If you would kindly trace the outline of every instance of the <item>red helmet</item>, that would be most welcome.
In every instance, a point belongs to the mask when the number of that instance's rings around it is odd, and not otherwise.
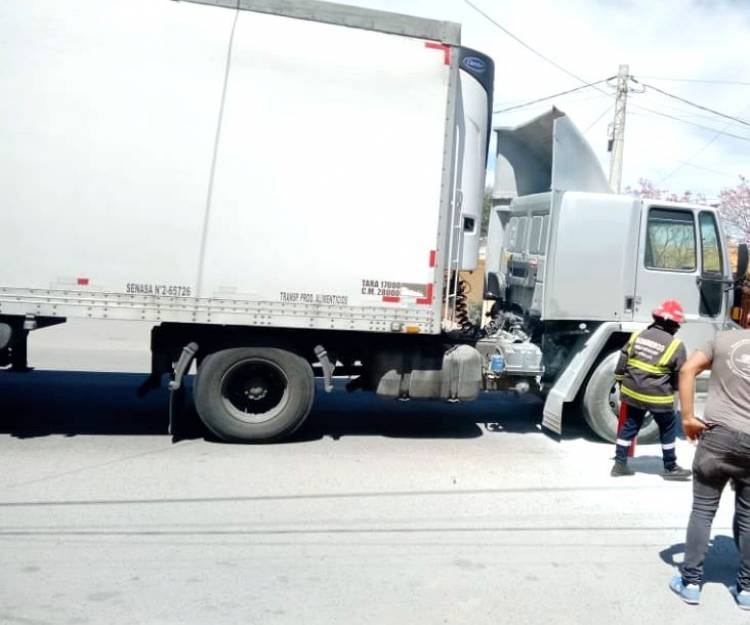
[[[657,308],[652,311],[652,315],[656,318],[659,318],[672,321],[678,324],[682,324],[684,320],[684,311],[680,303],[676,300],[664,300]]]

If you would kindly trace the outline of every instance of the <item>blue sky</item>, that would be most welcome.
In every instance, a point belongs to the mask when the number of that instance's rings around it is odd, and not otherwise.
[[[617,74],[619,64],[629,64],[631,74],[644,83],[750,122],[750,1],[664,0],[565,0],[471,0],[474,4],[537,51],[589,83]],[[694,108],[646,88],[643,93],[630,93],[626,129],[623,185],[635,185],[639,177],[648,177],[660,186],[678,192],[689,189],[714,199],[722,187],[735,185],[738,174],[750,175],[750,127]],[[532,53],[489,22],[463,0],[347,0],[348,4],[460,22],[464,44],[490,54],[496,63],[495,108],[503,108],[580,86],[581,82]],[[614,90],[605,84],[600,92],[591,88],[546,102],[494,116],[494,125],[514,126],[547,110],[552,104],[565,111],[584,132],[608,172],[607,135],[613,116]],[[745,141],[719,132],[748,137]],[[747,84],[696,81],[727,81]]]

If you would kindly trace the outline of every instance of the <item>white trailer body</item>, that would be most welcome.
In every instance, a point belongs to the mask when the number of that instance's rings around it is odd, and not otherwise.
[[[461,48],[458,25],[322,3],[251,0],[186,2],[160,0],[48,2],[25,0],[0,5],[0,84],[0,186],[3,206],[0,227],[0,314],[56,318],[79,317],[362,331],[440,333],[448,270],[475,266],[488,137],[492,71],[490,59]]]

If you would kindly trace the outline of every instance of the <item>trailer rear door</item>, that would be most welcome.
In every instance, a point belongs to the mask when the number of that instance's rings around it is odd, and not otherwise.
[[[277,301],[344,302],[348,305],[432,306],[427,290],[434,274],[433,262],[440,215],[447,100],[450,72],[448,49],[419,39],[251,12],[239,12],[233,43],[201,274],[200,295],[204,297]]]

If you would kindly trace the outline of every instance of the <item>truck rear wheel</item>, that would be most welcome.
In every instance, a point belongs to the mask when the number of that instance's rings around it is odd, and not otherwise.
[[[619,356],[619,350],[609,354],[601,360],[592,373],[585,389],[583,400],[583,409],[585,421],[595,434],[607,441],[614,443],[616,439],[620,404],[619,392],[614,380],[614,372]],[[658,427],[652,418],[648,417],[638,436],[638,441],[647,444],[659,441]]]
[[[207,428],[223,440],[233,442],[254,442],[278,440],[293,433],[302,423],[310,411],[314,397],[314,377],[309,363],[296,354],[276,348],[235,348],[215,352],[205,357],[198,370],[193,392],[197,412]]]

